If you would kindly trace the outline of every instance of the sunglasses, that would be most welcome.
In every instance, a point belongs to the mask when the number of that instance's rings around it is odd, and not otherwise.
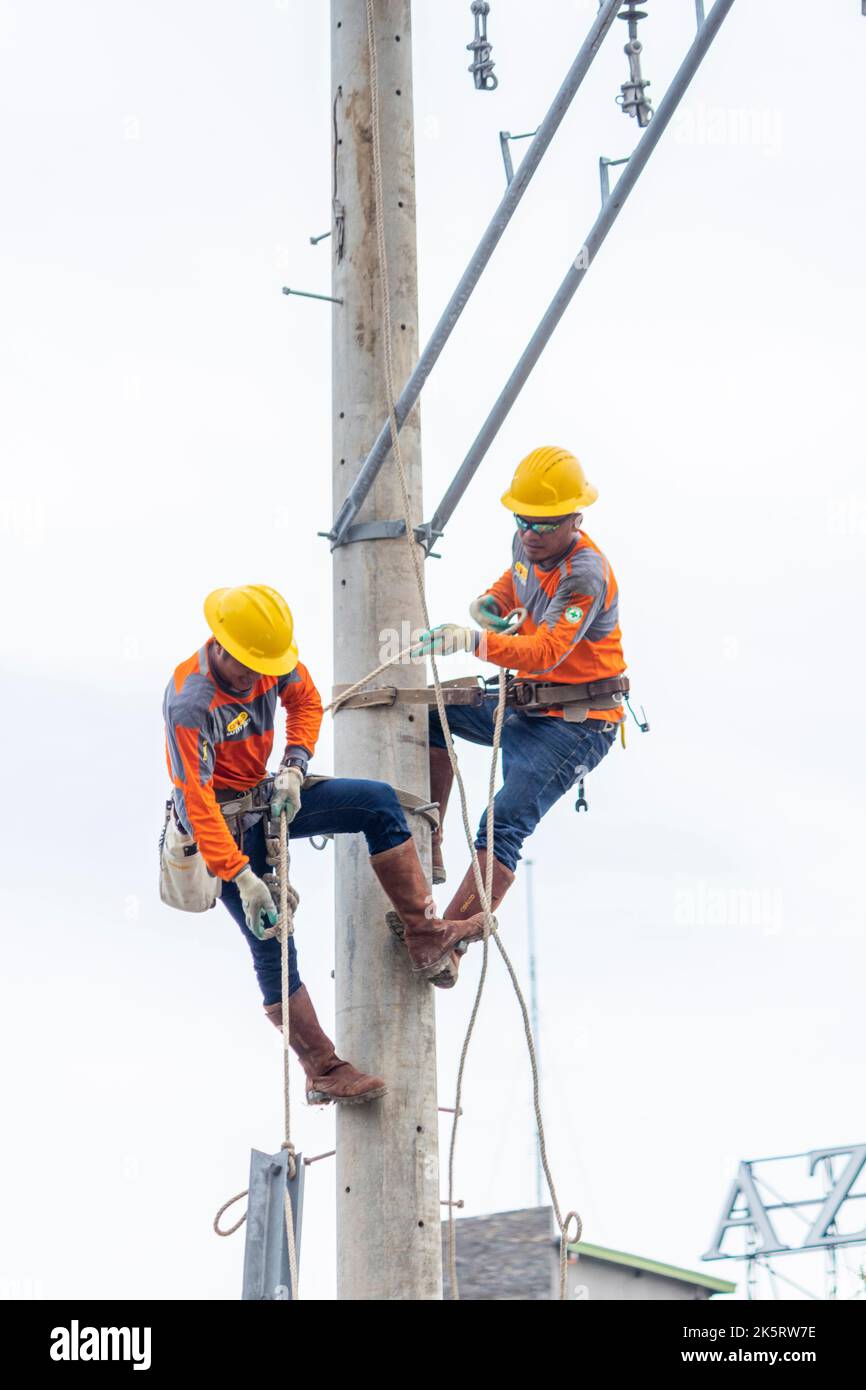
[[[556,521],[550,522],[532,522],[520,516],[516,516],[515,519],[518,531],[523,534],[527,531],[531,531],[536,534],[541,535],[548,534],[560,528],[569,517],[562,518]]]

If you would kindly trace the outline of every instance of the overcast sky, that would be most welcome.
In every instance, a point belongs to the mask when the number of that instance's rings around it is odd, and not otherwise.
[[[209,1228],[216,1206],[246,1184],[249,1147],[277,1148],[281,1131],[280,1059],[239,931],[220,907],[204,919],[174,913],[157,899],[157,844],[167,790],[160,703],[169,673],[203,641],[202,597],[216,585],[266,581],[290,598],[303,658],[324,692],[331,686],[330,555],[316,533],[331,524],[329,307],[280,295],[282,284],[329,292],[329,243],[309,245],[329,224],[329,56],[326,0],[0,1],[0,276],[5,846],[3,1230],[0,1291],[13,1297],[236,1298],[244,1237],[219,1242]],[[600,495],[585,524],[616,570],[630,679],[653,727],[611,753],[588,784],[589,814],[565,797],[533,836],[544,1093],[551,1156],[563,1204],[581,1209],[588,1241],[733,1278],[740,1266],[700,1264],[738,1160],[863,1141],[863,635],[866,492],[863,481],[863,62],[866,28],[857,0],[739,0],[673,125],[427,567],[434,620],[465,621],[468,602],[507,566],[512,524],[497,500],[518,460],[535,444],[560,443],[579,454]],[[597,8],[593,0],[493,0],[489,25],[500,88],[480,95],[466,72],[472,20],[465,0],[416,0],[414,21],[421,337],[430,330],[505,186],[497,131],[535,128]],[[597,214],[599,155],[627,155],[637,132],[613,101],[628,70],[616,26],[422,398],[426,514],[430,513]],[[470,1215],[534,1202],[532,1096],[519,1013],[497,960],[469,1060],[456,1185]],[[293,854],[302,972],[325,1023],[333,1020],[332,852],[301,846]],[[334,1295],[333,1164],[308,1170],[301,1279],[307,1298]],[[649,1],[643,62],[657,102],[694,30],[692,0]],[[448,1104],[479,963],[471,952],[457,991],[437,997],[440,1104]],[[296,1067],[296,1135],[307,1154],[332,1148],[333,1115],[304,1109]],[[502,933],[526,977],[524,877],[499,913]],[[477,812],[482,808],[488,756],[475,748],[461,754]],[[452,883],[466,859],[455,817],[445,843]],[[820,1290],[820,1270],[788,1255],[781,1271]],[[812,1195],[804,1162],[786,1181],[785,1196]],[[327,724],[312,770],[333,770]],[[477,668],[456,657],[448,676]]]

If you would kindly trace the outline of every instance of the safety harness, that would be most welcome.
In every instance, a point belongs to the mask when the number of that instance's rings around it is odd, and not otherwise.
[[[529,716],[543,716],[559,710],[566,722],[584,722],[593,709],[618,707],[626,702],[630,689],[629,678],[625,675],[581,684],[571,684],[520,679],[508,673],[506,687],[506,704],[516,707]],[[392,705],[398,702],[432,706],[435,702],[435,691],[432,687],[408,689],[391,686],[381,686],[340,699],[341,687],[335,687],[333,696],[338,710]],[[492,686],[498,678],[479,677],[459,677],[440,684],[446,705],[480,706],[493,695]]]

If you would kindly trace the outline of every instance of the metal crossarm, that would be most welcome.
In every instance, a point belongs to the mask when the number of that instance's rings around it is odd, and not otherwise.
[[[734,0],[716,0],[663,98],[655,114],[625,166],[618,182],[603,206],[584,244],[573,262],[531,339],[430,521],[415,529],[416,535],[428,551],[436,539],[440,536],[570,303],[671,120],[690,83],[733,5]]]
[[[402,428],[519,203],[615,19],[623,0],[604,0],[584,42],[505,193],[415,367],[396,401],[395,411],[398,428]],[[390,421],[385,421],[335,519],[331,531],[324,534],[332,541],[332,550],[345,542],[347,531],[364,502],[391,448]]]

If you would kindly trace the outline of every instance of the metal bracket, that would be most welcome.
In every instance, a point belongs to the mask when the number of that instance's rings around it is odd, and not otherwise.
[[[414,528],[414,534],[417,541],[424,548],[428,558],[442,558],[431,549],[443,533],[433,528],[430,522],[422,522]]]
[[[513,134],[507,131],[499,131],[499,137],[507,183],[509,186],[514,177],[514,169],[509,142],[515,140],[533,139],[538,132],[538,128],[534,131],[520,134]]]
[[[251,1154],[242,1296],[243,1301],[291,1301],[291,1284],[285,1216],[284,1193],[287,1187],[290,1196],[297,1254],[300,1259],[301,1230],[305,1166],[300,1153],[295,1153],[295,1178],[288,1179],[288,1150],[270,1155],[254,1149]]]
[[[601,155],[599,162],[599,167],[602,207],[606,203],[610,195],[610,183],[609,168],[627,164],[629,160],[630,156],[617,159],[611,159]]]
[[[324,233],[317,236],[310,236],[309,240],[311,245],[315,245],[332,236],[332,230],[329,230]]]
[[[330,540],[332,551],[343,545],[359,541],[400,538],[405,536],[405,522],[402,520],[386,521],[357,522],[349,526],[342,532],[336,527],[330,531],[318,531],[317,536]],[[434,530],[428,521],[414,527],[413,532],[416,540],[424,549],[428,558],[441,558],[432,548],[438,538],[442,535],[441,531]]]
[[[348,527],[342,537],[337,539],[334,532],[317,532],[318,535],[332,541],[332,550],[342,545],[354,542],[397,538],[405,536],[405,522],[401,520],[379,520],[366,522],[356,523]]]
[[[434,832],[440,827],[439,802],[432,802],[414,794],[395,788],[397,799],[403,809],[414,815],[422,816]]]

